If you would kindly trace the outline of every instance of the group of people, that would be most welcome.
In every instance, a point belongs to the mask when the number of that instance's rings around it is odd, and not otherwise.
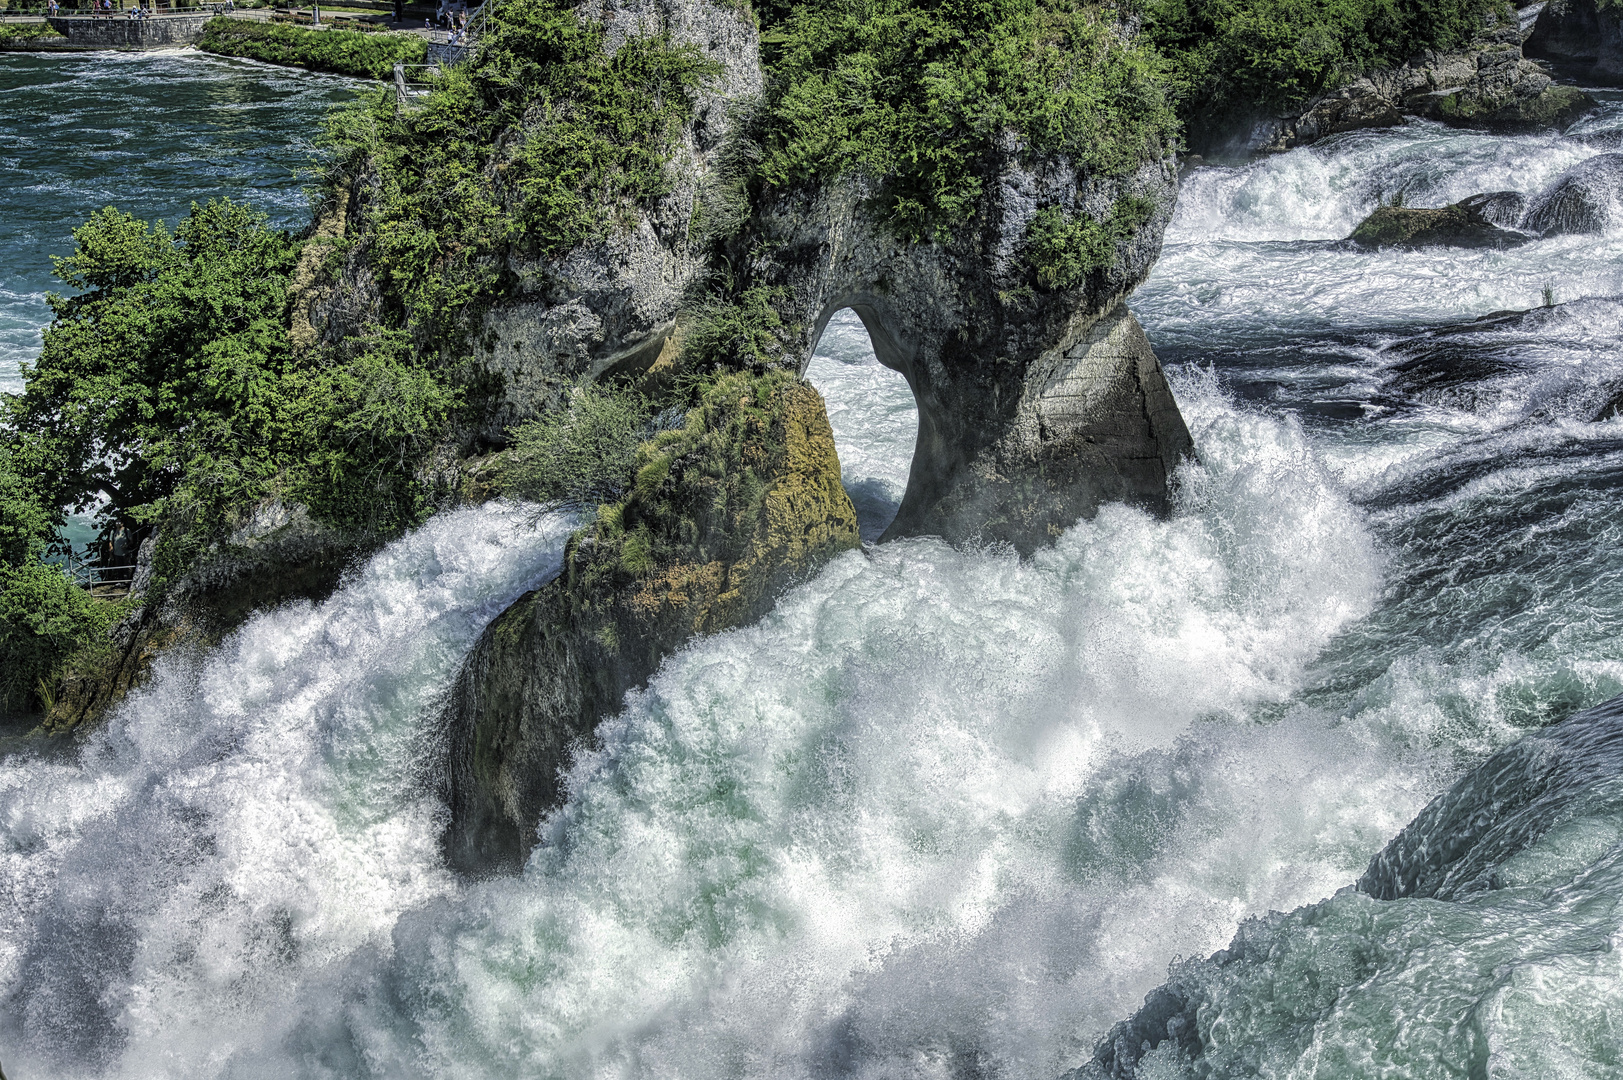
[[[90,9],[93,14],[111,17],[117,9],[113,0],[90,0]],[[150,12],[139,3],[134,3],[125,13],[127,18],[138,19],[149,17]],[[63,13],[59,0],[47,0],[47,15],[54,17],[59,16]]]

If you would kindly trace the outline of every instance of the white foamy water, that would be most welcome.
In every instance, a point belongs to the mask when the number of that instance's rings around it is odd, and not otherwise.
[[[896,515],[907,486],[910,465],[917,440],[918,419],[916,403],[903,375],[881,365],[874,355],[867,332],[853,310],[843,309],[831,318],[804,375],[823,394],[842,470],[842,481],[857,510],[863,540],[876,541]]]
[[[446,515],[382,551],[327,602],[294,604],[257,616],[205,658],[165,657],[150,687],[137,693],[68,761],[10,757],[0,764],[0,920],[0,979],[8,989],[0,1027],[6,1067],[17,1076],[218,1075],[229,1060],[283,1052],[288,1015],[314,980],[360,948],[386,948],[400,913],[456,889],[436,850],[443,809],[435,796],[437,704],[466,650],[486,623],[520,592],[555,572],[571,522],[557,515],[530,530],[525,508],[500,504]]]
[[[1339,245],[1380,202],[1401,194],[1409,207],[1441,207],[1477,193],[1510,190],[1536,196],[1570,167],[1613,149],[1622,114],[1611,105],[1584,125],[1585,136],[1490,136],[1417,120],[1400,129],[1354,132],[1243,167],[1199,169],[1187,175],[1154,277],[1133,298],[1134,309],[1156,328],[1158,341],[1208,339],[1223,328],[1269,327],[1316,332],[1332,327],[1365,328],[1445,321],[1537,306],[1547,285],[1558,302],[1623,295],[1623,215],[1604,235],[1561,236],[1506,250],[1438,248],[1416,251],[1359,252]]]
[[[1323,644],[1376,602],[1382,565],[1358,514],[1336,490],[1297,425],[1236,407],[1198,380],[1179,387],[1205,462],[1186,471],[1180,509],[1169,522],[1113,506],[1031,561],[915,540],[843,556],[758,626],[702,641],[671,660],[573,770],[569,794],[522,877],[458,886],[445,873],[433,838],[442,810],[416,767],[432,759],[434,695],[495,603],[544,570],[557,549],[516,531],[517,511],[473,511],[438,521],[390,549],[331,602],[260,616],[196,670],[172,666],[75,764],[11,764],[12,889],[31,896],[15,929],[10,1033],[25,1065],[57,1075],[564,1075],[948,1075],[973,1058],[1007,1076],[1052,1076],[1161,977],[1171,955],[1218,947],[1243,914],[1315,899],[1342,881],[1417,807],[1430,780],[1425,755],[1388,755],[1309,708],[1262,728],[1245,719],[1255,708],[1288,704]]]
[[[1202,459],[1183,468],[1169,520],[1112,505],[1031,559],[913,539],[846,554],[787,596],[761,624],[698,641],[670,659],[574,763],[567,802],[544,824],[523,874],[484,882],[454,879],[439,856],[440,696],[492,614],[556,567],[567,522],[527,533],[521,508],[494,506],[441,517],[378,555],[329,600],[261,614],[208,656],[164,660],[158,678],[70,757],[0,763],[0,1058],[15,1077],[694,1077],[1051,1078],[1080,1063],[1178,959],[1226,946],[1242,919],[1336,894],[1434,793],[1520,732],[1623,689],[1623,420],[1590,421],[1623,379],[1613,237],[1540,241],[1513,252],[1355,253],[1329,245],[1396,184],[1415,205],[1510,187],[1535,188],[1604,147],[1605,115],[1582,138],[1465,136],[1424,125],[1347,137],[1237,171],[1203,170],[1190,179],[1162,261],[1133,304],[1161,353]],[[916,434],[910,393],[874,360],[849,312],[832,322],[809,375],[828,401],[847,487],[894,514]],[[1513,953],[1496,924],[1400,917],[1405,965],[1379,1002],[1451,1001],[1445,975]],[[1545,997],[1516,1029],[1578,1045],[1588,1005],[1617,1000],[1598,960],[1568,979],[1564,960],[1534,969]],[[1332,901],[1335,955],[1372,956],[1357,899]],[[1457,334],[1462,319],[1535,302],[1548,279],[1562,308]],[[1321,1063],[1368,1032],[1352,1007],[1335,1014]],[[1234,1016],[1261,1016],[1268,971],[1224,1001]],[[1421,1076],[1431,1060],[1405,1050],[1382,1067]],[[1559,926],[1559,897],[1526,925]],[[1259,1050],[1288,1068],[1286,1042]]]

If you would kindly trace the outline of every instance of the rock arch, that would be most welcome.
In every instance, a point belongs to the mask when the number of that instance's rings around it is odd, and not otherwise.
[[[797,374],[822,394],[835,444],[842,482],[856,510],[861,538],[876,543],[894,519],[906,489],[918,439],[918,412],[916,395],[902,372],[879,359],[871,335],[857,313],[848,307],[836,310],[813,339],[813,352],[806,368]]]
[[[1125,500],[1164,511],[1172,470],[1193,445],[1149,342],[1123,301],[1152,267],[1176,192],[1176,179],[1164,163],[1147,163],[1128,178],[1107,181],[1082,178],[1063,161],[1028,167],[1013,152],[995,166],[980,219],[946,243],[909,243],[875,225],[864,183],[854,179],[784,200],[762,215],[761,226],[776,256],[760,272],[779,292],[789,333],[783,360],[802,375],[833,313],[850,307],[864,323],[879,362],[905,376],[919,406],[919,433],[906,495],[885,539],[916,535],[1008,541],[1028,553],[1107,501]],[[1021,245],[1038,207],[1055,205],[1103,217],[1126,194],[1155,205],[1153,221],[1126,243],[1115,263],[1096,272],[1078,289],[1049,291],[1032,288]]]

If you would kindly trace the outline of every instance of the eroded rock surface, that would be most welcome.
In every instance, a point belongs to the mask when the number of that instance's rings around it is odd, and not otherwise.
[[[849,306],[863,321],[880,362],[904,374],[919,406],[919,435],[906,496],[885,538],[922,534],[1009,541],[1027,553],[1106,501],[1127,500],[1164,509],[1171,470],[1192,445],[1148,342],[1120,301],[1150,272],[1176,195],[1176,178],[1164,162],[1148,162],[1125,180],[1079,179],[1063,160],[1028,169],[1013,148],[985,185],[993,193],[975,227],[951,244],[909,244],[884,231],[863,211],[868,194],[860,183],[846,182],[801,194],[773,208],[765,223],[775,260],[761,275],[788,291],[789,320],[800,328],[787,344],[785,360],[801,373],[833,312]],[[1148,200],[1156,209],[1112,263],[1071,292],[1033,288],[1020,245],[1033,217],[1043,205],[1104,217],[1124,196]]]

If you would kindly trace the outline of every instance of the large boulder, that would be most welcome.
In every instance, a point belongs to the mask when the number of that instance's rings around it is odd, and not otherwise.
[[[451,819],[444,843],[451,863],[473,873],[517,866],[535,841],[537,821],[560,798],[560,771],[605,715],[689,639],[757,620],[789,583],[861,542],[820,397],[801,379],[832,314],[851,307],[866,325],[879,361],[906,376],[919,406],[919,432],[908,489],[886,538],[934,534],[956,541],[1002,541],[1029,553],[1107,501],[1124,500],[1165,512],[1173,471],[1192,443],[1153,351],[1123,301],[1154,266],[1178,185],[1168,149],[1145,142],[1136,162],[1107,176],[1005,134],[977,162],[979,199],[968,221],[913,239],[886,225],[873,180],[861,175],[815,176],[763,192],[727,194],[728,118],[747,115],[760,81],[752,16],[728,2],[692,0],[657,7],[628,0],[602,8],[618,24],[635,7],[646,33],[670,24],[675,39],[724,50],[723,66],[755,64],[755,76],[729,77],[684,143],[695,150],[672,162],[677,195],[632,224],[632,236],[571,253],[568,273],[495,309],[482,324],[479,363],[498,385],[485,423],[498,425],[546,409],[576,380],[613,379],[680,396],[686,423],[643,444],[634,487],[572,541],[561,576],[500,615],[472,653],[448,705]],[[734,215],[698,301],[691,299],[702,268],[686,242],[701,217]],[[693,343],[724,340],[720,356]]]
[[[560,775],[576,742],[589,738],[598,721],[618,708],[625,692],[648,679],[664,657],[694,636],[753,622],[767,611],[785,585],[860,542],[855,510],[840,483],[840,468],[823,403],[816,391],[787,371],[758,376],[741,372],[717,382],[679,430],[664,433],[645,448],[636,488],[570,542],[561,576],[515,602],[485,631],[461,673],[450,702],[452,742],[448,780],[453,819],[444,844],[451,865],[474,872],[518,867],[535,841],[534,825],[561,795]]]
[[[1623,214],[1623,154],[1600,154],[1568,170],[1532,199],[1522,223],[1523,228],[1544,236],[1567,234],[1594,234],[1603,232]]]
[[[1466,201],[1441,208],[1416,208],[1397,206],[1380,206],[1355,228],[1349,239],[1355,246],[1367,249],[1397,248],[1411,250],[1435,246],[1500,248],[1519,245],[1531,239],[1527,234],[1500,227],[1487,217],[1488,210],[1504,208],[1504,203],[1477,203],[1467,208]]]
[[[1623,12],[1612,6],[1601,6],[1594,0],[1549,0],[1540,13],[1524,48],[1527,55],[1546,59],[1563,72],[1590,84],[1623,85]]]

